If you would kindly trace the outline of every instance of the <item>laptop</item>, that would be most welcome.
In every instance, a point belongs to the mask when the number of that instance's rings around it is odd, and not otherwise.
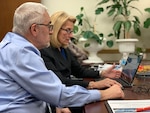
[[[138,68],[143,58],[143,55],[139,55],[132,53],[130,53],[126,61],[124,67],[123,65],[122,70],[121,77],[119,78],[113,80],[115,80],[121,84],[122,84],[122,86],[126,88],[127,87],[132,87],[134,78],[135,78]]]
[[[133,84],[132,84],[137,72],[139,66],[143,58],[143,55],[138,55],[134,53],[130,53],[128,56],[127,60],[125,61],[123,66],[118,68],[118,66],[121,66],[119,65],[116,65],[117,68],[115,68],[122,71],[121,76],[120,78],[116,78],[112,80],[115,80],[121,84],[123,84],[121,85],[125,88],[130,87],[132,87]],[[99,65],[97,69],[96,67],[96,70],[104,69],[104,70],[113,65],[109,64],[105,64],[103,65]],[[95,79],[96,81],[102,79],[102,78],[98,79]]]

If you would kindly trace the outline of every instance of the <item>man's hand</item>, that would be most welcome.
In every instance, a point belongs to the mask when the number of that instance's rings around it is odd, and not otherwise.
[[[109,88],[108,88],[105,90],[100,90],[101,96],[101,100],[115,99],[119,99],[117,98],[123,99],[124,97],[125,96],[123,91],[119,85],[115,84],[114,85]]]

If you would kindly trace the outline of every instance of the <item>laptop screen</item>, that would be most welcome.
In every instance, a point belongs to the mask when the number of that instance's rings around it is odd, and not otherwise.
[[[130,55],[129,53],[128,59],[127,57],[126,63],[123,67],[122,71],[121,78],[122,79],[130,84],[131,84],[134,79],[135,76],[139,66],[142,60],[143,56],[141,55],[137,55],[133,53],[131,53]]]

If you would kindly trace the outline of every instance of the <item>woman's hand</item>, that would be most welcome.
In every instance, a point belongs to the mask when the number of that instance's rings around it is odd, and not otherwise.
[[[120,78],[121,74],[121,71],[120,70],[116,70],[115,68],[115,64],[113,64],[113,65],[109,67],[105,70],[104,69],[101,73],[101,76],[109,78]]]
[[[98,81],[95,82],[93,81],[90,82],[88,88],[91,89],[101,89],[110,87],[114,85],[115,84],[120,85],[118,86],[122,87],[122,85],[116,81],[108,78]]]

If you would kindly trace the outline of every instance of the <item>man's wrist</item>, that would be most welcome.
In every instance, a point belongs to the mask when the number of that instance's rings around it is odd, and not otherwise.
[[[96,82],[92,81],[90,83],[89,81],[88,88],[89,89],[93,89],[94,87],[94,83]]]

